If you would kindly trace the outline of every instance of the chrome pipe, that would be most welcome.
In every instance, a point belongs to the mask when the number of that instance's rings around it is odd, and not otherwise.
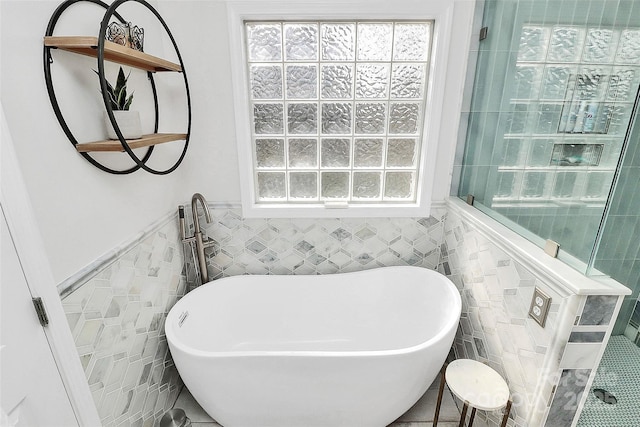
[[[179,220],[179,226],[180,236],[181,240],[185,240],[186,236],[186,233],[184,208],[183,204],[178,206]]]
[[[194,222],[194,231],[196,234],[200,232],[200,228],[199,221],[197,213],[197,202],[199,201],[204,211],[207,223],[209,223],[212,221],[211,218],[210,213],[206,199],[199,193],[195,193],[192,197],[192,211]]]
[[[192,211],[194,226],[194,235],[198,266],[200,272],[201,284],[208,283],[208,274],[206,261],[204,251],[205,247],[199,222],[197,207],[199,201],[203,209],[207,223],[211,223],[212,221],[207,201],[200,193],[195,193],[192,197]]]

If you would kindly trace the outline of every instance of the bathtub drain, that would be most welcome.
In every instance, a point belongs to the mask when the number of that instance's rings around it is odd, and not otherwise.
[[[191,427],[192,423],[183,410],[178,408],[174,408],[166,412],[160,421],[160,427]]]
[[[612,394],[605,390],[600,388],[597,388],[593,390],[594,395],[598,398],[598,399],[607,404],[615,404],[618,402],[617,401],[616,397]]]

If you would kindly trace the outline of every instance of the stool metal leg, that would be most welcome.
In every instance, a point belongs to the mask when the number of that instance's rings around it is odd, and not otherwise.
[[[460,421],[459,423],[459,427],[464,427],[466,415],[468,407],[468,402],[465,401],[463,405],[463,409],[461,415]]]
[[[468,426],[468,427],[472,427],[474,419],[476,412],[476,408],[474,407],[473,406],[472,411],[470,416],[470,420]]]
[[[442,399],[445,383],[446,382],[445,375],[446,370],[447,366],[447,363],[445,363],[442,368],[441,371],[441,380],[440,382],[438,395],[436,408],[434,416],[433,425],[435,427],[437,426]]]
[[[512,405],[512,401],[513,400],[509,399],[506,405],[504,412],[503,421],[502,419],[501,427],[506,427],[510,411]]]

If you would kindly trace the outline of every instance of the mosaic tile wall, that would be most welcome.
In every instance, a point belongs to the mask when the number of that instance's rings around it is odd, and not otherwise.
[[[454,346],[457,357],[467,357],[486,362],[506,378],[515,398],[509,426],[530,427],[540,424],[540,388],[546,397],[542,409],[549,409],[550,385],[539,380],[547,371],[568,377],[595,362],[596,346],[603,346],[618,297],[585,297],[570,304],[529,271],[465,222],[457,212],[444,206],[435,206],[428,218],[262,219],[243,219],[239,207],[218,205],[211,208],[212,222],[208,224],[200,217],[203,230],[215,243],[207,252],[208,272],[211,279],[242,274],[328,274],[395,265],[411,265],[437,269],[451,278],[462,293],[463,311]],[[124,251],[115,251],[111,261],[102,265],[92,277],[72,286],[73,291],[63,298],[63,303],[99,414],[105,426],[152,426],[175,401],[181,382],[168,351],[163,325],[167,312],[189,287],[199,285],[189,246],[180,244],[176,219],[173,215]],[[544,330],[526,315],[535,285],[553,297],[550,313]],[[572,310],[571,320],[562,347],[556,342],[561,313]],[[579,305],[585,306],[580,323],[571,328]],[[486,415],[489,424],[497,424],[502,414],[492,413]],[[567,414],[551,413],[560,419]]]
[[[203,216],[199,219],[203,232],[216,243],[206,250],[209,279],[244,274],[327,274],[362,270],[385,266],[410,265],[436,269],[439,262],[445,212],[445,206],[432,207],[431,217],[422,218],[369,218],[315,219],[249,219],[241,217],[241,210],[236,207],[211,207],[212,223],[207,224]],[[192,281],[190,273],[189,286],[197,285],[197,281]],[[193,257],[187,256],[188,263],[193,264]],[[190,209],[185,216],[191,218]],[[191,264],[187,271],[194,270]]]
[[[487,363],[502,375],[509,385],[514,403],[509,426],[528,427],[565,427],[570,425],[579,414],[605,346],[614,328],[615,315],[625,297],[616,295],[575,295],[565,291],[561,296],[547,280],[537,276],[514,257],[506,253],[497,246],[500,236],[492,240],[466,217],[461,204],[451,201],[446,217],[440,271],[449,276],[461,291],[463,306],[460,326],[453,346],[458,358],[467,357]],[[544,329],[527,315],[535,286],[551,297],[552,302]],[[487,413],[478,412],[491,425],[499,425],[501,412]]]
[[[509,426],[537,426],[532,420],[541,415],[534,413],[538,403],[537,391],[544,373],[545,360],[552,351],[551,347],[558,324],[560,307],[567,302],[511,256],[504,252],[466,222],[455,211],[449,210],[446,220],[440,271],[448,276],[462,292],[463,308],[460,325],[454,344],[457,358],[469,358],[485,362],[503,376],[509,385],[514,402],[509,419]],[[545,329],[540,327],[534,320],[528,317],[528,309],[536,285],[553,298]],[[498,425],[502,414],[498,412],[478,415],[488,417],[489,424]]]
[[[157,423],[164,412],[171,408],[182,383],[169,353],[163,327],[167,312],[189,287],[199,285],[189,245],[180,244],[176,217],[172,216],[161,225],[144,234],[143,238],[130,244],[126,250],[115,250],[111,256],[92,265],[87,272],[80,272],[77,280],[70,280],[60,287],[63,305],[103,426],[151,426]],[[436,269],[439,261],[445,211],[444,206],[433,208],[429,218],[316,219],[242,219],[240,207],[215,205],[211,210],[213,220],[211,224],[200,218],[204,233],[217,243],[206,251],[210,279],[242,274],[322,274],[352,271],[392,265],[411,265]]]
[[[164,333],[164,321],[169,310],[185,292],[186,282],[182,274],[184,259],[178,237],[177,221],[173,215],[164,224],[152,231],[121,254],[116,254],[110,262],[97,268],[98,273],[84,282],[74,284],[72,292],[63,298],[62,302],[93,397],[103,426],[141,426],[150,427],[158,423],[165,411],[171,408],[181,387],[181,381],[171,358]]]

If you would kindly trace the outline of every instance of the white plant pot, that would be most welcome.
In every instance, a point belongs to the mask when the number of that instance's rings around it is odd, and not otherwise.
[[[142,137],[142,132],[139,111],[123,110],[118,110],[113,112],[114,116],[121,132],[125,139],[138,139]],[[111,139],[119,139],[112,126],[106,110],[104,113],[107,132],[108,137]]]

